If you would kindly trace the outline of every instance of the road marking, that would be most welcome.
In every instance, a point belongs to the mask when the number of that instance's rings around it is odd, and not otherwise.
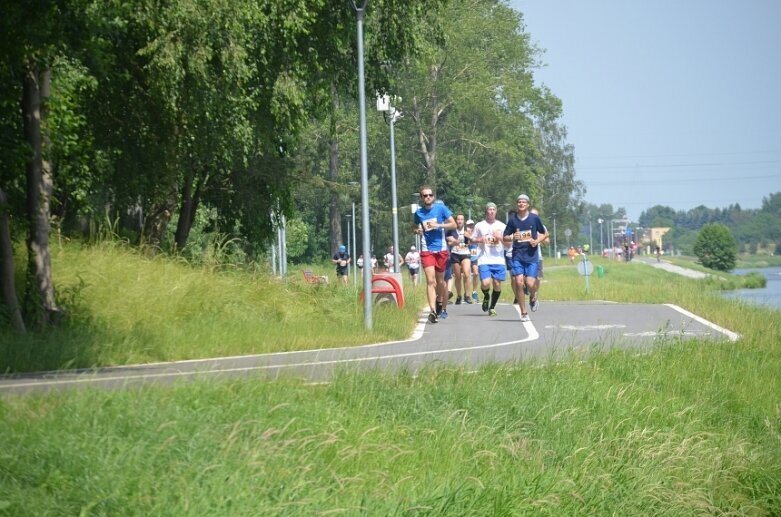
[[[0,390],[10,388],[40,387],[84,383],[137,380],[171,377],[183,377],[207,374],[244,372],[301,367],[310,367],[339,364],[344,364],[432,355],[506,347],[536,340],[540,337],[531,322],[522,323],[528,334],[524,339],[492,344],[458,348],[403,353],[329,360],[271,365],[259,365],[244,367],[190,371],[186,372],[165,372],[126,376],[97,377],[93,375],[87,378],[56,380],[0,385]],[[360,347],[323,350],[327,351],[356,350]],[[256,356],[242,356],[245,357],[271,357],[278,354],[267,354]],[[214,361],[214,359],[208,359],[203,361]],[[190,359],[189,363],[196,362]]]
[[[620,324],[603,324],[599,325],[583,325],[579,326],[571,325],[548,325],[544,328],[549,329],[559,329],[577,331],[605,330],[612,329],[626,328],[626,325]]]
[[[719,326],[676,305],[672,304],[663,304],[697,321],[702,324],[719,332],[727,336],[730,340],[734,342],[738,340],[740,336],[736,333]]]

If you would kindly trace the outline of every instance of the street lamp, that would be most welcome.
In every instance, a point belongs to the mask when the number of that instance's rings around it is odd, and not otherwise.
[[[357,6],[354,0],[350,0],[357,15],[358,88],[359,106],[360,148],[361,191],[362,201],[362,236],[364,255],[370,248],[370,237],[369,198],[368,183],[367,132],[366,124],[365,99],[364,60],[363,35],[363,24],[366,5],[368,0],[363,0],[361,7]],[[372,330],[373,326],[372,312],[373,308],[372,285],[372,275],[364,273],[363,278],[364,306],[364,321],[366,330]]]
[[[352,252],[351,242],[352,244],[351,235],[351,228],[352,214],[347,214],[344,216],[347,221],[347,246],[348,254]],[[348,274],[354,276],[355,274],[354,265],[355,257],[351,256],[352,260],[348,264]]]
[[[378,111],[388,112],[389,116],[390,138],[391,175],[392,217],[393,243],[394,248],[393,259],[394,272],[400,272],[399,255],[399,239],[396,180],[395,155],[395,141],[394,130],[395,122],[403,116],[401,112],[394,107],[388,95],[377,98],[377,107]],[[399,280],[401,284],[401,276]]]
[[[554,213],[552,214],[553,220],[553,236],[554,240],[553,245],[555,255],[554,255],[557,260],[558,260],[558,250],[557,246],[556,227],[556,214]]]
[[[600,226],[600,243],[601,247],[600,254],[604,253],[604,249],[603,232],[602,225],[604,221],[602,218],[598,218],[598,222]]]

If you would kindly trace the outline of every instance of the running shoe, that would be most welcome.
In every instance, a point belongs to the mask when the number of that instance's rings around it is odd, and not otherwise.
[[[495,309],[489,309],[488,313],[489,317],[496,317],[497,315],[497,313]]]
[[[472,299],[475,303],[479,301],[478,295],[476,291],[473,291],[472,295]]]
[[[431,323],[437,323],[438,321],[438,317],[436,313],[437,312],[431,312],[428,316],[428,321]]]
[[[514,299],[512,303],[514,305],[518,305],[518,302],[517,297],[515,298]]]
[[[536,299],[536,295],[535,298],[532,300],[530,300],[530,308],[532,312],[536,312],[539,306],[538,300]]]
[[[446,310],[443,310],[439,316],[440,319],[444,319],[443,320],[448,318],[448,314]]]
[[[483,299],[482,306],[482,310],[483,312],[487,312],[489,308],[489,301],[488,297],[486,297]]]
[[[463,301],[463,302],[467,304],[471,304],[473,303],[472,299],[468,296],[464,296]]]
[[[435,304],[435,311],[437,315],[440,315],[442,311],[443,305],[441,301],[437,300]]]
[[[523,322],[529,322],[531,321],[529,315],[526,313],[522,313],[520,321]]]
[[[462,298],[459,296],[456,298],[455,305],[460,305],[462,302]]]

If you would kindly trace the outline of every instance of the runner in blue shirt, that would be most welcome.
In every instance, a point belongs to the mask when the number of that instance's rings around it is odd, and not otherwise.
[[[422,266],[426,277],[427,285],[427,298],[431,311],[428,317],[429,322],[436,323],[439,318],[438,311],[446,318],[446,308],[448,299],[447,284],[444,279],[444,273],[449,261],[449,255],[447,243],[445,237],[445,231],[457,228],[451,210],[441,202],[436,202],[432,187],[428,185],[422,185],[419,190],[421,204],[414,216],[413,233],[422,236],[420,253]],[[441,312],[437,310],[437,297],[442,304]]]
[[[522,293],[525,285],[529,293],[529,301],[531,310],[536,312],[538,303],[536,297],[536,280],[538,272],[538,245],[545,239],[546,231],[540,218],[529,211],[531,201],[527,195],[522,194],[517,197],[517,211],[515,215],[511,216],[504,231],[504,241],[508,243],[512,242],[513,249],[511,264],[511,272],[514,288],[521,312],[521,321],[530,321],[529,317],[526,311],[525,298]]]

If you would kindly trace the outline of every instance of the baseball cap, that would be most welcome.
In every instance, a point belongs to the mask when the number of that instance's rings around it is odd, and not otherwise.
[[[525,194],[520,194],[522,195],[519,195],[516,201],[518,201],[525,200],[527,203],[531,201],[530,200],[529,196]]]
[[[467,220],[465,224],[468,225],[474,225],[475,223],[475,221],[471,219]]]
[[[488,202],[485,208],[487,209],[492,208],[496,209],[497,207],[497,205],[496,204],[492,202]]]
[[[411,252],[412,251],[416,250],[416,248],[413,244],[410,248]]]

